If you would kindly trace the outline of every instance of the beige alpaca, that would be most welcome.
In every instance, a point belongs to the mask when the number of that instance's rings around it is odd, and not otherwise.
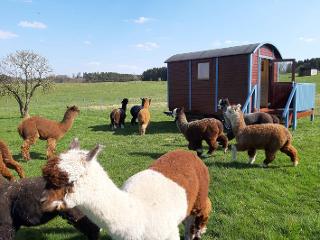
[[[139,133],[140,135],[144,135],[149,124],[150,120],[150,115],[149,108],[151,103],[151,99],[145,98],[144,99],[143,103],[144,101],[143,108],[139,111],[138,115],[139,129]]]
[[[63,120],[60,122],[55,121],[36,116],[28,118],[22,121],[18,128],[18,131],[20,135],[24,140],[23,144],[21,148],[22,155],[25,160],[30,160],[30,152],[29,154],[30,146],[33,145],[39,138],[42,140],[47,140],[47,152],[46,154],[48,159],[54,155],[57,141],[61,139],[65,134],[72,126],[75,119],[80,111],[75,105],[71,107],[67,107],[67,111],[65,112]]]

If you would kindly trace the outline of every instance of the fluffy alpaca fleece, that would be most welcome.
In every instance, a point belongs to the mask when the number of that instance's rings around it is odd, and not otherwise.
[[[208,197],[209,176],[207,168],[195,154],[181,150],[170,152],[157,159],[149,168],[134,175],[127,180],[121,189],[115,185],[97,161],[96,156],[102,150],[99,144],[90,152],[80,149],[79,143],[76,138],[70,145],[70,150],[61,154],[55,159],[50,159],[43,169],[43,176],[54,188],[49,188],[44,195],[43,205],[46,209],[67,208],[76,206],[101,228],[107,229],[109,234],[115,239],[128,240],[180,240],[178,225],[183,221],[186,227],[185,240],[199,239],[205,230],[211,208],[211,203]]]
[[[151,99],[145,98],[144,97],[143,103],[144,101],[142,109],[138,112],[139,131],[140,136],[141,135],[144,135],[148,126],[150,122],[150,115],[149,108],[151,103]]]
[[[246,126],[241,110],[241,106],[239,103],[237,106],[233,105],[228,107],[226,113],[226,117],[230,120],[232,127],[233,132],[235,133],[236,137],[237,144],[232,146],[233,155],[234,161],[236,158],[236,151],[248,151],[249,159],[249,163],[251,164],[255,161],[256,153],[256,149],[264,149],[265,151],[266,158],[263,163],[265,167],[275,159],[276,152],[279,150],[283,152],[289,156],[294,166],[298,165],[298,160],[297,151],[291,144],[292,140],[292,136],[288,129],[283,126],[279,124],[262,124],[250,125]]]
[[[14,180],[14,177],[8,168],[14,169],[18,174],[20,178],[24,178],[25,176],[24,170],[23,169],[21,165],[13,159],[12,155],[8,147],[5,143],[4,141],[0,140],[0,174],[9,180],[12,181]]]
[[[146,99],[147,98],[141,98],[142,103],[140,104],[142,105],[135,105],[131,107],[130,112],[132,116],[131,123],[131,125],[133,125],[137,124],[136,120],[138,116],[139,111],[143,108],[144,103]]]
[[[128,102],[128,99],[126,98],[124,98],[121,103],[122,105],[122,107],[117,109],[113,109],[111,113],[110,112],[110,116],[111,128],[113,129],[120,128],[118,127],[124,128],[126,115],[126,110]]]
[[[20,124],[18,128],[19,135],[23,138],[24,142],[21,148],[22,155],[25,160],[30,160],[30,146],[34,144],[39,138],[42,140],[47,140],[47,155],[46,153],[48,159],[54,155],[57,141],[61,139],[65,134],[72,126],[75,118],[76,118],[80,111],[77,106],[71,106],[73,107],[68,107],[61,122],[58,122],[50,120],[37,116],[32,117],[24,119]]]
[[[43,191],[45,190],[46,182],[42,177],[37,177],[35,178],[27,178],[14,182],[8,182],[3,179],[0,179],[0,204],[1,208],[0,213],[0,240],[13,240],[16,232],[20,229],[21,226],[35,226],[47,223],[49,221],[57,216],[60,216],[65,219],[77,229],[81,232],[86,235],[88,239],[95,240],[99,238],[99,227],[94,224],[77,208],[67,210],[63,212],[61,211],[45,212],[42,210],[40,201]]]
[[[179,109],[177,108],[173,110],[172,114],[175,118],[176,123],[178,128],[182,133],[185,137],[188,142],[189,142],[188,147],[191,150],[195,150],[200,157],[203,151],[202,146],[202,142],[204,139],[209,146],[208,154],[212,154],[215,149],[216,151],[217,145],[217,141],[222,144],[225,152],[227,151],[228,141],[227,137],[223,134],[223,124],[219,120],[212,118],[207,118],[190,122],[188,122],[183,108]]]
[[[244,120],[247,126],[248,125],[258,124],[269,123],[280,123],[280,122],[279,118],[275,115],[262,112],[253,112],[255,113],[245,114],[244,116]],[[223,98],[219,100],[218,104],[218,108],[222,110],[225,130],[226,130],[227,134],[229,140],[233,139],[235,136],[231,128],[230,123],[228,119],[225,115],[228,106],[232,106],[231,105],[228,99],[228,98]]]

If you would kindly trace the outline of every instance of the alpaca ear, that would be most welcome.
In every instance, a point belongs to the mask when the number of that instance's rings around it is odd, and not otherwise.
[[[236,108],[238,109],[236,110],[241,110],[241,104],[237,104]]]
[[[80,149],[80,143],[78,139],[79,138],[74,138],[70,144],[69,146],[69,150],[73,149],[78,150]]]
[[[91,161],[92,159],[96,158],[97,155],[103,150],[104,146],[100,144],[97,144],[94,149],[91,150],[87,155],[86,159],[87,161]]]
[[[149,105],[151,105],[151,99],[149,99]]]

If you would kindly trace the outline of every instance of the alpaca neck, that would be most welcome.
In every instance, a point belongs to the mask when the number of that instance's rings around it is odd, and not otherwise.
[[[233,118],[231,120],[232,130],[236,137],[246,126],[244,119],[244,117],[243,113],[239,113],[239,114],[233,116]]]
[[[103,169],[97,162],[92,162],[91,170],[90,168],[89,173],[74,187],[74,193],[71,193],[70,200],[75,202],[82,211],[86,215],[99,226],[108,230],[112,235],[122,229],[128,228],[127,217],[137,219],[137,223],[140,224],[144,220],[142,218],[140,201],[128,193],[118,188]]]
[[[60,125],[63,131],[66,132],[72,127],[74,120],[76,116],[76,114],[72,112],[69,112],[67,111],[64,116],[63,120],[60,123]]]
[[[185,135],[186,132],[188,128],[188,124],[189,124],[187,120],[186,116],[183,112],[181,115],[181,112],[178,116],[176,123],[178,128],[180,131],[181,132]]]
[[[123,103],[121,109],[125,112],[126,112],[127,104]]]

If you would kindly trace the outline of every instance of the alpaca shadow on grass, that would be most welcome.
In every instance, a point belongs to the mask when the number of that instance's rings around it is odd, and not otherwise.
[[[157,159],[164,154],[164,152],[160,153],[148,152],[131,152],[128,154],[135,156],[147,156],[153,159]]]
[[[134,125],[129,124],[131,123],[125,123],[125,128],[121,129],[121,128],[113,130],[111,128],[108,124],[92,126],[88,127],[93,131],[104,131],[104,132],[108,131],[115,132],[112,134],[117,135],[125,135],[123,136],[132,135],[138,135],[139,130],[139,126],[138,124]],[[146,135],[156,134],[163,133],[179,133],[175,123],[172,121],[165,121],[155,122],[151,121],[146,131]]]
[[[274,169],[283,168],[292,167],[292,165],[270,165],[267,167],[262,167],[262,162],[260,163],[248,164],[250,163],[235,161],[230,161],[228,162],[205,162],[206,166],[209,167],[226,168],[245,169],[251,169],[249,168],[256,169]]]
[[[47,160],[46,155],[41,153],[35,152],[30,152],[31,162],[34,159]],[[13,155],[13,157],[16,161],[21,162],[28,162],[24,160],[20,152],[19,154],[17,154]]]

